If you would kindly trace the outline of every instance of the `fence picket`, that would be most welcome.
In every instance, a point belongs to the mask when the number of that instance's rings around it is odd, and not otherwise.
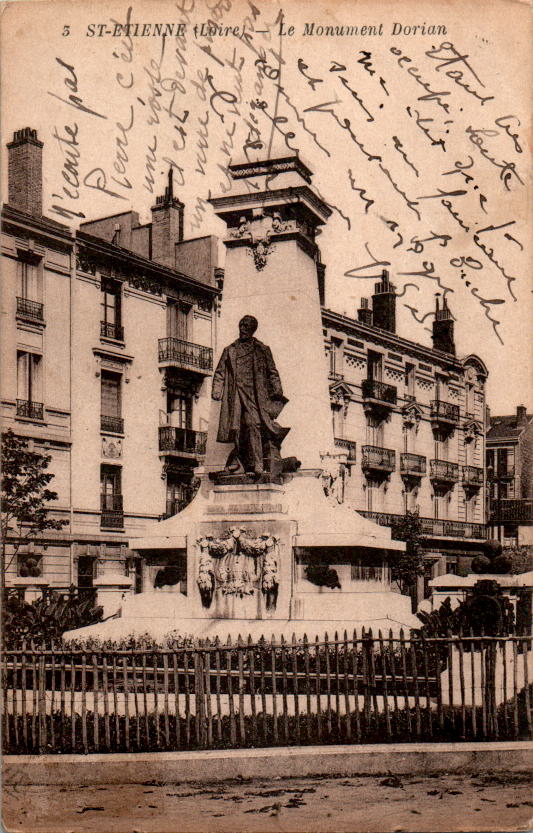
[[[21,666],[21,682],[22,688],[21,699],[22,721],[23,740],[25,749],[28,749],[28,726],[26,702],[27,674],[26,665],[27,667],[26,650],[26,641],[23,641],[22,647]],[[3,700],[5,696],[4,693],[5,687],[2,692]],[[3,664],[5,663],[5,655],[2,660]]]
[[[98,687],[99,683],[98,680],[98,656],[93,653],[92,660],[92,664],[93,672],[92,676],[93,692],[93,740],[95,751],[99,751],[99,724]]]
[[[132,683],[134,699],[135,721],[136,741],[137,749],[141,749],[141,724],[139,704],[137,668],[137,661],[134,649],[132,649],[131,657],[132,669]]]
[[[277,744],[279,735],[278,730],[277,694],[276,667],[276,647],[274,635],[272,635],[271,646],[271,670],[272,692],[272,714],[273,734],[274,744]]]
[[[281,654],[282,689],[282,700],[283,722],[284,741],[289,742],[288,704],[287,691],[286,647],[284,638],[282,634],[281,639],[281,644],[280,648]]]
[[[487,683],[485,648],[483,639],[480,640],[480,673],[481,697],[482,730],[483,738],[487,738],[487,704],[486,699],[489,691]]]
[[[163,678],[164,700],[163,708],[164,712],[164,723],[165,743],[167,750],[170,745],[170,734],[169,711],[169,684],[168,675],[169,671],[168,662],[168,655],[166,650],[163,655]]]
[[[239,720],[239,732],[241,742],[244,746],[246,742],[245,721],[244,689],[245,683],[244,679],[243,658],[243,654],[244,646],[239,633],[237,643],[238,682]]]
[[[203,686],[205,701],[206,724],[207,738],[207,744],[208,748],[211,748],[213,744],[213,725],[211,697],[211,669],[210,665],[211,653],[210,649],[211,645],[210,641],[208,638],[205,643],[206,649],[207,649],[203,655],[204,671],[204,679]]]
[[[71,654],[70,673],[70,697],[71,729],[71,748],[73,753],[76,748],[76,724],[77,724],[75,708],[75,680],[76,676],[75,667],[75,661],[74,654]]]
[[[415,711],[415,715],[416,733],[417,737],[421,737],[421,717],[419,693],[418,678],[418,671],[416,653],[416,649],[412,639],[409,644],[409,652],[411,663],[411,671],[413,680]]]
[[[388,641],[387,643],[389,651],[392,690],[393,706],[393,724],[396,730],[399,726],[398,703],[398,692],[397,688],[396,665],[394,651],[394,643],[392,629],[389,629]]]
[[[64,650],[61,651],[60,670],[60,712],[63,717],[66,712],[66,660]],[[61,719],[61,744],[63,748],[65,747],[67,742],[66,735],[66,730],[67,722],[65,719]],[[23,727],[25,726],[25,718],[24,720]]]
[[[507,738],[508,726],[509,722],[508,715],[508,704],[507,702],[508,698],[507,687],[507,640],[502,638],[500,645],[502,656],[503,675],[502,676],[503,700],[503,709],[502,707],[504,730],[505,735]]]
[[[470,644],[470,658],[471,680],[472,710],[472,730],[474,739],[477,735],[477,702],[476,697],[475,674],[475,643],[473,640],[473,630],[470,628],[470,635],[471,639]]]
[[[519,726],[518,703],[518,673],[517,675],[518,659],[517,642],[513,637],[511,644],[512,644],[513,664],[513,718],[514,736],[519,737]]]
[[[466,708],[465,689],[464,666],[464,655],[462,637],[458,644],[458,653],[459,659],[458,663],[459,667],[460,696],[461,698],[461,736],[464,740],[466,736]],[[461,638],[462,634],[460,634]]]
[[[191,739],[191,731],[190,727],[191,721],[190,698],[190,686],[189,675],[188,656],[188,652],[184,650],[183,655],[184,675],[185,697],[185,708],[186,724],[185,728],[186,736],[186,741],[187,747],[190,747]]]
[[[431,706],[430,684],[429,679],[429,669],[428,662],[427,643],[422,633],[420,644],[422,648],[424,673],[424,683],[426,702],[426,711],[427,729],[429,737],[433,738],[433,722]]]
[[[448,693],[449,700],[450,718],[454,732],[456,727],[454,704],[454,699],[453,672],[454,668],[453,657],[453,649],[454,645],[453,640],[453,636],[451,630],[448,630]],[[474,682],[474,673],[471,678]]]
[[[222,721],[221,698],[221,672],[220,653],[219,638],[216,636],[215,643],[215,656],[216,678],[216,699],[217,715],[216,719],[217,725],[217,737],[218,741],[222,741]]]
[[[338,632],[334,632],[334,658],[335,680],[335,703],[336,713],[337,733],[337,737],[340,738],[341,730],[340,698],[340,671],[338,645]]]
[[[327,715],[327,727],[328,739],[331,738],[332,728],[332,719],[331,696],[331,679],[330,656],[330,645],[327,631],[324,640],[325,662],[326,673]]]
[[[37,713],[38,695],[37,672],[37,657],[33,640],[31,642],[32,670],[32,717],[31,721],[32,739],[32,747],[34,751],[37,749]],[[7,737],[9,737],[9,729],[6,733]],[[6,710],[6,721],[7,719],[7,708]]]
[[[174,697],[174,714],[175,722],[176,744],[176,748],[179,749],[181,737],[180,726],[179,692],[179,676],[177,656],[176,652],[174,650],[172,656],[173,675]]]
[[[262,634],[259,641],[260,647],[259,655],[260,665],[260,676],[261,698],[262,724],[263,740],[266,745],[267,742],[268,733],[267,710],[266,696],[265,665],[264,661],[265,647],[265,643]]]
[[[82,656],[81,685],[81,708],[82,730],[82,741],[84,753],[88,755],[88,744],[87,721],[86,693],[87,689],[86,684],[86,656],[84,653]]]
[[[392,735],[392,731],[390,714],[388,698],[389,698],[388,692],[387,669],[386,656],[384,648],[384,642],[381,629],[378,629],[378,641],[382,666],[383,701],[383,707],[385,718],[386,730],[386,734],[389,739]]]
[[[360,715],[359,706],[359,697],[358,674],[358,660],[357,656],[358,644],[356,628],[353,632],[352,659],[352,664],[354,687],[355,722],[356,726],[356,741],[360,743],[361,735]]]
[[[39,659],[39,671],[38,694],[38,741],[39,753],[42,754],[45,750],[47,743],[46,699],[45,691],[46,689],[46,657],[42,654]]]
[[[227,685],[229,712],[230,734],[230,741],[233,747],[236,745],[236,729],[235,712],[233,694],[232,665],[232,648],[230,635],[228,636],[226,650],[225,649],[226,657]]]
[[[143,701],[143,711],[146,742],[147,748],[149,745],[149,722],[147,693],[147,661],[146,654],[142,653],[142,679]]]
[[[252,646],[252,639],[249,634],[248,640],[248,644],[246,652],[249,671],[249,680],[251,704],[251,738],[252,746],[256,747],[257,739],[257,730],[256,721],[257,717],[256,712],[255,685],[255,663],[254,650]]]
[[[153,683],[154,709],[155,739],[157,748],[160,748],[161,744],[159,713],[159,684],[158,661],[157,653],[153,652],[152,657]]]
[[[311,741],[312,733],[311,691],[310,663],[309,648],[309,644],[307,634],[304,633],[302,642],[304,655],[305,686],[306,704],[306,738],[309,743]]]
[[[297,745],[300,745],[301,739],[299,705],[299,687],[297,661],[298,661],[296,639],[294,632],[292,635],[291,654],[293,669],[293,691],[294,703],[295,725],[295,736]]]
[[[376,726],[379,726],[379,709],[377,697],[376,684],[375,657],[375,642],[372,630],[370,627],[368,634],[370,651],[369,656],[370,684],[371,685],[373,709]]]
[[[17,703],[18,681],[18,675],[17,654],[14,652],[12,663],[12,680],[13,680],[11,689],[12,693],[12,697],[11,697],[14,728],[14,738],[15,748],[19,747],[18,707]],[[3,704],[3,708],[7,715],[8,701],[7,694],[8,688],[4,683],[2,694]],[[52,709],[51,731],[52,739],[52,746],[54,746],[54,735],[53,712],[53,707]]]
[[[104,718],[104,740],[106,748],[109,750],[111,749],[110,724],[109,713],[109,697],[108,674],[107,656],[104,653],[102,660],[102,676],[103,696]]]
[[[129,700],[128,673],[127,659],[124,655],[122,659],[123,683],[123,692],[125,716],[124,727],[125,743],[126,751],[130,752],[130,723]]]
[[[319,636],[318,638],[318,634],[315,638],[315,664],[316,686],[316,693],[317,707],[316,711],[317,721],[317,737],[320,742],[322,739],[322,725],[321,702],[321,675],[320,652]]]
[[[522,647],[524,671],[524,690],[525,706],[526,720],[528,729],[528,733],[531,738],[532,731],[532,721],[531,708],[529,684],[528,653],[528,642],[524,639],[521,643]]]
[[[347,741],[351,742],[351,720],[349,694],[348,663],[348,642],[347,631],[344,629],[343,640],[343,684],[345,708],[345,732]]]

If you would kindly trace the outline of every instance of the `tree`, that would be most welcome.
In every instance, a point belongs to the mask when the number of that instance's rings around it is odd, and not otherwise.
[[[392,538],[406,542],[406,551],[394,553],[389,563],[391,568],[391,580],[397,583],[401,593],[405,595],[410,595],[411,588],[415,585],[418,577],[424,575],[425,567],[423,554],[424,540],[422,523],[417,512],[408,512],[393,524],[391,530]]]
[[[58,498],[57,493],[47,488],[54,475],[47,471],[51,457],[28,448],[28,440],[17,436],[10,428],[3,436],[1,456],[2,467],[1,526],[2,544],[0,569],[1,575],[1,591],[3,596],[5,587],[6,573],[22,546],[28,543],[31,539],[47,530],[60,530],[68,521],[51,517],[49,504]]]

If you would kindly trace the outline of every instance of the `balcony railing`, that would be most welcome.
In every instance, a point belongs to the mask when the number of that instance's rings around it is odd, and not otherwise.
[[[393,386],[377,380],[369,379],[365,379],[362,383],[362,391],[364,400],[372,400],[380,404],[391,405],[395,405],[397,401],[397,389]]]
[[[385,472],[391,472],[395,470],[395,451],[379,447],[366,445],[362,447],[362,468],[366,470],[371,470]]]
[[[116,494],[112,495],[103,493],[100,497],[101,505],[101,527],[121,529],[124,527],[123,502],[123,496]]]
[[[533,500],[529,499],[504,499],[493,503],[491,508],[490,521],[491,524],[498,523],[524,523],[533,524]]]
[[[421,476],[426,474],[426,458],[427,457],[411,453],[401,453],[400,458],[400,472],[402,475]]]
[[[485,525],[481,524],[455,521],[444,520],[420,517],[423,535],[429,537],[445,537],[467,539],[484,540],[487,536],[487,531]],[[396,514],[365,511],[358,512],[365,517],[370,519],[383,526],[391,527],[405,516]]]
[[[43,420],[44,416],[44,412],[43,403],[40,403],[27,400],[17,399],[16,410],[17,417],[22,417],[37,420]]]
[[[212,371],[213,363],[213,353],[212,348],[192,343],[171,337],[159,339],[158,346],[159,362],[173,364],[181,368],[194,370],[206,374]]]
[[[503,480],[512,480],[515,476],[515,469],[512,465],[510,467],[499,469],[495,471],[488,468],[487,474],[487,478],[494,481]]]
[[[334,442],[336,447],[347,451],[347,462],[352,463],[356,461],[356,442],[342,438],[335,438]]]
[[[107,338],[109,339],[123,341],[124,339],[124,329],[122,325],[100,321],[100,334],[102,338]]]
[[[464,486],[469,486],[477,489],[483,485],[484,477],[484,473],[482,468],[468,465],[464,465],[463,468],[463,474],[462,478]]]
[[[107,415],[101,414],[101,431],[107,432],[118,433],[124,433],[124,419],[121,417]]]
[[[447,483],[454,483],[459,481],[459,465],[456,463],[434,459],[430,461],[430,475],[431,479]]]
[[[431,420],[438,422],[445,422],[451,424],[457,424],[459,421],[459,406],[451,403],[439,400],[432,400],[431,405]]]
[[[42,303],[31,300],[25,298],[17,297],[17,315],[23,317],[39,322],[43,322],[44,318],[43,309],[43,305]]]
[[[183,453],[188,455],[201,456],[205,454],[207,436],[206,432],[201,432],[190,429],[168,426],[161,426],[159,429],[159,448],[160,452],[168,452]]]

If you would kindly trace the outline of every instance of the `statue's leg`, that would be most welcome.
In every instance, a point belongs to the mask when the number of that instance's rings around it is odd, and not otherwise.
[[[260,475],[264,473],[263,454],[263,448],[261,431],[261,427],[257,411],[253,412],[245,411],[243,414],[244,429],[241,433],[243,440],[242,446],[240,452],[241,460],[247,472],[252,472],[256,475]]]

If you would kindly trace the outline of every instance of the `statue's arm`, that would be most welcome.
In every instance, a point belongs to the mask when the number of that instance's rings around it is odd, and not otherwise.
[[[228,350],[224,349],[216,369],[213,376],[212,385],[212,391],[211,395],[213,400],[221,400],[223,394],[225,375],[226,371],[227,351]]]
[[[283,397],[283,393],[281,381],[273,359],[272,353],[269,347],[266,347],[266,360],[268,379],[272,398],[277,399]]]

